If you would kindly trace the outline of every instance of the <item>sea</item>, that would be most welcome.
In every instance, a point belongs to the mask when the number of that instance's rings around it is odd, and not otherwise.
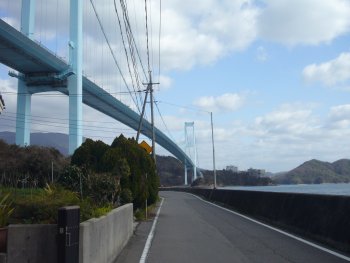
[[[265,186],[231,186],[219,187],[219,189],[229,189],[238,190],[257,191],[276,192],[299,193],[317,194],[332,195],[343,195],[350,196],[350,183],[339,183],[337,184],[327,183],[324,184],[309,184],[287,185]]]

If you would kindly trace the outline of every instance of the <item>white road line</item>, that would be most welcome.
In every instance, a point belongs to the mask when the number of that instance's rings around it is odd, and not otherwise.
[[[324,247],[320,246],[309,241],[303,239],[281,230],[265,224],[256,220],[241,214],[228,209],[215,204],[210,202],[203,199],[202,198],[190,193],[186,193],[190,195],[191,195],[204,202],[236,215],[246,219],[260,225],[280,233],[287,236],[304,243],[313,247],[321,250],[328,253],[345,260],[350,261],[350,257],[348,257],[339,253],[333,251]]]
[[[157,223],[160,212],[164,199],[163,197],[162,200],[157,212],[155,219],[154,219],[152,227],[147,239],[143,252],[140,259],[139,263],[145,263],[149,252],[154,235],[155,228]]]

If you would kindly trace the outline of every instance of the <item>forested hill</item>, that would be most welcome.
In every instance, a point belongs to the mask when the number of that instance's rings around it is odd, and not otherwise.
[[[31,144],[34,145],[48,147],[52,147],[56,149],[62,154],[65,156],[69,155],[68,154],[68,148],[69,150],[68,144],[69,138],[67,134],[57,133],[31,133]],[[15,133],[6,131],[4,132],[0,132],[0,139],[4,140],[6,143],[11,144],[15,144]]]
[[[183,185],[184,183],[184,167],[182,163],[177,159],[173,157],[169,156],[157,156],[157,168],[158,174],[160,177],[160,185],[165,186],[172,186]]]
[[[304,163],[303,164],[281,176],[276,176],[273,181],[278,184],[310,184],[331,183],[335,183],[350,182],[350,160],[346,159],[342,159],[334,162],[333,163],[325,162],[313,159]]]

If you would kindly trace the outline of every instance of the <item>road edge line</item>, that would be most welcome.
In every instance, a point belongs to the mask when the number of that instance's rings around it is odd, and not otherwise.
[[[294,239],[313,247],[333,255],[334,256],[338,257],[347,261],[350,261],[350,257],[348,257],[339,253],[311,242],[307,240],[301,238],[289,233],[261,222],[254,219],[231,210],[208,201],[202,198],[191,193],[187,193],[187,194],[191,195],[204,202],[236,215],[255,223],[275,231]]]
[[[145,245],[143,252],[140,259],[139,263],[145,263],[149,252],[154,235],[155,229],[158,219],[160,212],[161,209],[163,204],[164,199],[163,197],[159,207],[155,218],[153,222],[151,230],[149,234],[146,242]]]

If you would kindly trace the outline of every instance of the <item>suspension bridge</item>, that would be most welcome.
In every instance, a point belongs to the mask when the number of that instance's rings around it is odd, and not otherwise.
[[[39,43],[34,39],[35,31],[35,22],[36,4],[35,0],[22,1],[20,31],[7,23],[0,18],[0,62],[14,70],[9,72],[10,76],[18,79],[16,130],[16,144],[23,146],[30,145],[31,113],[31,103],[32,95],[47,92],[59,92],[69,97],[69,153],[71,154],[81,145],[83,136],[82,129],[83,103],[139,132],[154,141],[167,150],[182,162],[185,166],[185,171],[190,168],[196,170],[195,162],[172,140],[159,129],[155,127],[141,113],[138,101],[143,102],[142,94],[145,94],[144,105],[146,104],[147,96],[149,92],[152,106],[154,98],[152,97],[153,87],[150,62],[149,39],[149,30],[147,14],[147,4],[145,0],[146,26],[146,40],[147,46],[146,63],[143,63],[132,30],[128,13],[126,1],[121,0],[117,10],[116,0],[114,2],[115,14],[117,15],[122,41],[128,66],[129,78],[125,77],[116,56],[93,0],[89,2],[96,17],[97,23],[107,44],[109,51],[108,57],[112,59],[123,82],[138,112],[114,96],[112,92],[106,90],[83,74],[83,44],[84,40],[83,29],[83,19],[84,0],[71,0],[69,7],[69,60],[63,59],[48,48]],[[141,76],[143,71],[147,84],[146,92],[141,89],[142,81]],[[143,64],[147,64],[148,76]],[[124,21],[124,28],[122,28],[122,21]],[[93,47],[89,52],[94,52]]]

